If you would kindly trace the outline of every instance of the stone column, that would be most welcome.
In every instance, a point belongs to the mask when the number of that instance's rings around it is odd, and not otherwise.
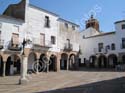
[[[36,66],[37,64],[36,68],[37,66],[36,70],[36,74],[39,74],[39,69],[40,65],[39,67],[40,63],[39,65],[40,54],[42,54],[38,52],[36,53],[37,57],[37,61],[35,62],[37,62]]]
[[[56,70],[57,72],[60,71],[60,61],[61,57],[59,53],[58,53],[57,57],[56,66]]]
[[[46,57],[47,57],[46,66],[46,71],[48,74],[49,70],[49,64],[50,66],[49,62],[50,58],[48,54]]]
[[[37,59],[37,63],[36,66],[37,64],[36,68],[37,66],[36,70],[36,74],[39,74],[39,59]]]
[[[5,77],[6,75],[6,62],[3,62],[3,72],[2,76]]]
[[[69,56],[68,54],[67,63],[67,70],[69,70]]]
[[[22,56],[21,71],[21,77],[19,81],[19,84],[27,84],[28,83],[28,79],[26,78],[27,74],[27,64],[28,58],[26,56]]]

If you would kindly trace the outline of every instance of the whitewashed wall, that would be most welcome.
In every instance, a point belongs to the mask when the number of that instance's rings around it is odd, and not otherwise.
[[[45,41],[51,41],[51,36],[55,36],[56,38],[56,44],[51,46],[53,47],[49,50],[51,51],[58,52],[60,51],[58,45],[58,32],[59,28],[58,23],[57,21],[58,17],[48,13],[39,9],[34,8],[30,6],[28,6],[26,13],[26,21],[27,31],[31,33],[32,38],[39,38],[40,40],[40,33],[46,34],[45,35]],[[50,22],[50,28],[46,28],[44,27],[45,21],[45,16],[49,16]]]
[[[115,50],[108,50],[107,55],[106,53],[107,57],[109,54],[115,54],[117,55],[121,52],[125,52],[125,49],[121,49],[122,39],[124,36],[125,38],[125,30],[122,30],[121,27],[122,24],[125,24],[125,22],[120,23],[116,24],[115,25],[116,30],[115,33],[101,36],[86,38],[84,40],[83,35],[87,35],[88,37],[88,33],[91,33],[92,32],[92,28],[91,30],[89,29],[85,29],[87,30],[80,33],[81,37],[80,35],[81,39],[80,37],[82,43],[80,43],[82,51],[82,53],[81,58],[83,62],[83,58],[86,58],[88,60],[91,55],[95,55],[94,48],[97,48],[98,50],[98,43],[103,43],[104,45],[104,47],[108,45],[112,46],[110,45],[113,43],[114,43],[116,48]],[[94,34],[93,32],[93,34],[92,37]],[[94,33],[94,30],[93,31]]]
[[[21,37],[23,37],[23,33],[22,30],[23,32],[21,25],[24,23],[21,21],[10,18],[8,18],[0,17],[0,22],[1,26],[0,31],[1,29],[1,39],[4,40],[4,48],[7,48],[7,46],[11,40],[12,36],[12,33],[16,33],[19,34],[19,42],[22,42],[23,38]]]

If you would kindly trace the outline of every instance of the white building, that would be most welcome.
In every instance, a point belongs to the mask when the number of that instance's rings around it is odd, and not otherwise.
[[[0,37],[1,42],[0,57],[1,61],[0,66],[1,75],[5,76],[6,75],[11,75],[18,74],[22,71],[22,79],[25,80],[28,72],[30,71],[35,72],[49,71],[58,71],[63,70],[76,69],[78,65],[76,62],[77,56],[79,49],[79,44],[77,40],[79,36],[79,26],[76,24],[60,18],[57,14],[51,12],[33,5],[29,4],[29,0],[23,0],[17,4],[10,5],[0,17],[0,27],[1,33],[0,31],[1,39]],[[34,64],[39,64],[40,68],[34,68]],[[67,42],[67,40],[69,40],[72,42]],[[64,25],[67,24],[68,28]],[[1,41],[4,40],[4,42]],[[62,68],[64,67],[65,69]]]
[[[41,8],[37,7],[33,5],[29,4],[29,0],[23,0],[17,4],[10,5],[0,17],[0,73],[2,76],[9,75],[19,74],[21,71],[21,81],[25,81],[26,80],[27,72],[31,71],[34,72],[38,73],[44,71],[54,71],[78,69],[79,62],[81,65],[82,64],[93,67],[108,67],[106,68],[114,67],[118,64],[123,64],[125,61],[125,20],[119,21],[115,23],[115,30],[117,31],[111,32],[100,32],[99,27],[99,22],[91,16],[91,18],[87,21],[86,22],[86,29],[80,32],[79,29],[79,25],[76,24],[61,18],[56,14]],[[81,59],[81,63],[80,62]],[[34,67],[35,64],[35,68]]]
[[[114,66],[120,63],[124,63],[125,61],[125,35],[124,37],[125,31],[125,20],[120,21],[116,22],[115,23],[115,30],[117,31],[109,32],[100,32],[99,29],[99,24],[97,20],[92,17],[91,17],[86,24],[86,28],[84,31],[80,32],[80,36],[83,43],[81,43],[81,47],[83,55],[82,53],[81,57],[82,63],[86,63],[86,65],[97,67],[116,67]],[[87,27],[87,25],[88,25],[90,26]],[[98,23],[98,28],[97,26]]]

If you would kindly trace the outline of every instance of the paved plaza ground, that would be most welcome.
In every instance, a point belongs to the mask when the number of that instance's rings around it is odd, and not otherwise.
[[[103,70],[97,69],[93,69],[85,70],[87,69],[83,69],[79,71],[66,71],[54,72],[44,73],[34,74],[30,75],[29,79],[29,83],[26,85],[20,85],[18,84],[20,76],[16,76],[0,77],[0,93],[125,93],[125,72],[116,72],[112,70],[107,70],[101,69]]]

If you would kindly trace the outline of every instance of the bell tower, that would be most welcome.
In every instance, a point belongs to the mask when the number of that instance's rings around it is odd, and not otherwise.
[[[101,30],[99,28],[99,23],[97,19],[94,19],[93,15],[91,15],[90,19],[86,21],[86,29],[91,27],[97,30],[97,31]]]

